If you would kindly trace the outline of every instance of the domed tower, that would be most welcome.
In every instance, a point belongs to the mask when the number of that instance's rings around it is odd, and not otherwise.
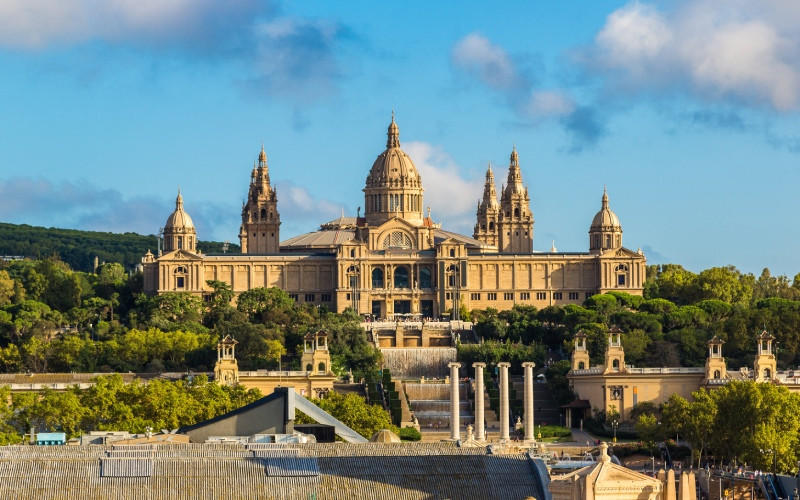
[[[530,200],[527,188],[523,186],[517,150],[514,146],[510,159],[507,183],[503,190],[500,202],[499,241],[498,247],[501,253],[532,253],[533,245],[533,215],[530,209]]]
[[[242,206],[242,223],[239,236],[242,253],[279,253],[279,239],[280,215],[277,208],[277,194],[275,189],[271,187],[266,154],[262,146],[257,162],[253,167],[247,200]]]
[[[601,253],[610,250],[615,250],[622,247],[622,229],[618,217],[609,207],[609,200],[605,187],[602,199],[601,208],[594,217],[589,231],[590,239],[590,253]]]
[[[192,252],[196,252],[196,231],[191,218],[184,210],[183,205],[183,199],[179,189],[176,201],[176,209],[168,218],[163,230],[164,244],[164,252],[169,252],[182,249]]]
[[[486,178],[482,200],[479,202],[477,210],[477,221],[474,230],[473,237],[490,245],[498,246],[498,223],[500,212],[500,206],[497,200],[493,171],[490,163],[486,173]]]
[[[369,173],[364,190],[365,196],[365,217],[368,225],[377,226],[396,216],[404,219],[410,223],[419,226],[423,224],[423,190],[420,175],[410,157],[400,148],[399,129],[392,114],[392,120],[388,128],[386,150],[377,157]]]

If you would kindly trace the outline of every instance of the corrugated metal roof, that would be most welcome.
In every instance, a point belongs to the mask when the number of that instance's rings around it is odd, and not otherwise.
[[[0,448],[0,498],[130,499],[134,500],[186,498],[199,499],[224,498],[297,498],[342,499],[362,498],[386,500],[448,498],[524,498],[539,491],[527,457],[523,455],[489,455],[485,448],[459,448],[451,443],[344,444],[328,443],[312,445],[297,444],[245,446],[236,444],[188,445],[181,444],[149,449],[102,446],[59,447],[58,451],[29,446]]]

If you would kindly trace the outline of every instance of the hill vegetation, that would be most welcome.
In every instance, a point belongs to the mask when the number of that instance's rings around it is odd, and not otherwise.
[[[115,233],[39,227],[4,223],[0,223],[0,255],[34,258],[57,257],[72,269],[87,272],[93,271],[95,256],[99,262],[114,262],[122,264],[125,269],[130,270],[141,261],[141,257],[149,250],[156,254],[158,247],[157,237],[153,235],[146,236],[133,233]],[[222,243],[197,241],[198,249],[205,253],[222,253]],[[238,245],[230,244],[228,252],[236,252],[240,250]]]

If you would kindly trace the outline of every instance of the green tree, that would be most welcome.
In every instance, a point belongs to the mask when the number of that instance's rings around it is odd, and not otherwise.
[[[397,428],[393,425],[389,413],[380,406],[367,404],[362,397],[351,393],[347,394],[331,393],[325,398],[310,400],[322,409],[364,437],[368,439],[377,431],[386,429],[398,432]],[[309,418],[305,414],[299,423],[308,423]]]

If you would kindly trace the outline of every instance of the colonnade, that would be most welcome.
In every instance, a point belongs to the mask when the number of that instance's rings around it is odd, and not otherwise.
[[[535,442],[534,425],[534,378],[533,369],[536,363],[530,362],[523,362],[522,366],[524,370],[524,416],[525,442]],[[500,429],[500,442],[510,441],[510,423],[511,419],[509,401],[509,377],[508,370],[512,364],[506,362],[497,363],[499,369],[500,401],[499,415]],[[482,362],[476,362],[472,364],[475,371],[475,402],[474,406],[475,414],[475,440],[482,441],[486,440],[485,429],[485,417],[484,398],[485,391],[483,371],[487,364]],[[460,440],[460,418],[459,407],[460,401],[459,378],[459,370],[462,366],[460,362],[452,362],[448,364],[450,371],[450,423],[451,433],[450,440]]]

